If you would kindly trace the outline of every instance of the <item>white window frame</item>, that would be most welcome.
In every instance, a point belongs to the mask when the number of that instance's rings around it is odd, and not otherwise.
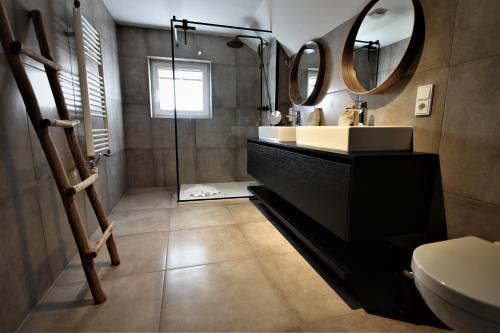
[[[176,58],[175,63],[176,71],[180,68],[198,68],[202,70],[204,74],[203,88],[204,90],[204,103],[203,112],[198,111],[180,110],[176,110],[177,118],[200,119],[212,119],[212,102],[211,67],[211,61],[192,59],[184,59]],[[161,110],[160,105],[159,88],[158,69],[161,64],[166,62],[172,64],[172,58],[168,57],[153,57],[149,56],[148,59],[149,86],[150,90],[150,100],[151,116],[154,118],[174,118],[174,110]]]

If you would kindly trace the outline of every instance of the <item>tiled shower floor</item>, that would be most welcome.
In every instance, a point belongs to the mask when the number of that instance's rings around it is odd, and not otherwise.
[[[110,267],[106,250],[99,254],[97,265],[108,300],[100,305],[93,305],[78,258],[74,258],[23,325],[21,331],[199,331],[387,331],[408,332],[438,331],[430,327],[413,325],[367,314],[361,309],[353,310],[336,294],[255,207],[249,202],[230,204],[213,202],[179,207],[170,193],[160,188],[130,190],[119,202],[110,217],[117,222],[115,235],[122,262],[119,267]]]

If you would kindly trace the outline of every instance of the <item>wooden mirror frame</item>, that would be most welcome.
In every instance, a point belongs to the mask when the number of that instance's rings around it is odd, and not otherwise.
[[[301,48],[295,57],[293,63],[292,68],[290,72],[289,83],[289,95],[292,102],[296,105],[313,105],[317,98],[322,86],[324,80],[325,72],[325,57],[324,50],[321,44],[317,40],[313,40],[305,43]],[[317,79],[313,90],[307,98],[303,99],[300,94],[300,91],[298,85],[298,71],[300,60],[303,54],[305,49],[311,44],[315,45],[319,52],[320,61],[319,66]]]
[[[371,0],[361,12],[354,23],[348,35],[344,48],[342,56],[342,75],[344,83],[351,92],[357,94],[375,94],[383,92],[390,87],[402,77],[420,51],[425,35],[425,25],[422,7],[419,0],[412,0],[414,11],[414,24],[412,33],[409,44],[404,54],[399,63],[386,80],[372,90],[367,90],[362,85],[357,78],[354,66],[353,56],[355,40],[362,23],[366,16],[372,8],[379,0]]]

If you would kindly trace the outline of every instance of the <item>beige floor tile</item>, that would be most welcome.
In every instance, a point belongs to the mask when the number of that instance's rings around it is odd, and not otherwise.
[[[160,271],[165,269],[165,263],[167,248],[168,236],[168,232],[159,232],[155,233],[149,233],[115,237],[116,242],[121,261],[120,266],[111,266],[109,256],[105,248],[101,251],[95,261],[99,276],[103,279],[110,278],[114,278],[127,275]],[[86,281],[78,254],[68,265],[64,270],[56,282],[57,285],[77,282]],[[92,239],[97,238],[93,235]]]
[[[171,221],[171,230],[176,230],[194,228],[211,226],[232,224],[235,223],[233,218],[227,207],[224,205],[205,205],[201,206],[189,206],[179,207],[172,210]]]
[[[257,256],[261,256],[285,253],[295,252],[295,250],[292,246],[271,223],[246,223],[237,225],[244,233],[252,249]]]
[[[233,204],[227,205],[237,224],[238,223],[244,223],[261,222],[268,221],[266,217],[251,203]]]
[[[141,210],[172,208],[177,207],[176,196],[160,186],[156,188],[133,188],[128,190],[127,192],[117,204],[113,210],[113,213],[120,211]]]
[[[52,287],[22,327],[21,331],[30,332],[59,332],[64,331],[69,332],[136,331],[144,332],[157,330],[159,325],[163,277],[164,272],[147,273],[102,281],[104,289],[108,297],[107,301],[99,305],[93,305],[91,296],[86,283],[78,283]]]
[[[160,331],[284,331],[298,327],[298,321],[279,294],[271,285],[262,272],[253,258],[246,260],[199,266],[167,271],[165,277],[165,284]]]
[[[342,314],[352,312],[350,308],[314,270],[298,252],[278,255],[261,257],[257,258],[262,264],[267,275],[272,279],[274,283],[282,292],[289,303],[298,313],[302,322],[307,322],[316,321]]]
[[[236,225],[221,226],[173,231],[170,232],[167,260],[167,269],[183,267],[246,258],[253,256],[251,249],[241,230]]]
[[[420,326],[409,323],[374,315],[368,314],[364,310],[360,309],[346,314],[329,318],[325,320],[315,322],[305,323],[301,327],[304,332],[423,332],[451,332],[447,330],[422,325]]]
[[[161,209],[157,210],[148,210],[126,211],[118,211],[113,213],[109,216],[109,220],[116,221],[116,225],[113,231],[113,235],[117,236],[141,233],[169,231],[171,210],[169,209]]]

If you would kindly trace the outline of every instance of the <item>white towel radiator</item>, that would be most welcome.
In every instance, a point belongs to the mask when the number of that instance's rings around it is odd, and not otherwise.
[[[84,124],[87,156],[92,160],[97,159],[103,155],[109,155],[111,151],[110,136],[108,124],[108,116],[106,104],[106,99],[104,83],[104,76],[103,61],[101,43],[101,37],[99,31],[90,24],[81,13],[79,7],[74,7],[74,21],[76,52],[78,63],[80,95]]]

